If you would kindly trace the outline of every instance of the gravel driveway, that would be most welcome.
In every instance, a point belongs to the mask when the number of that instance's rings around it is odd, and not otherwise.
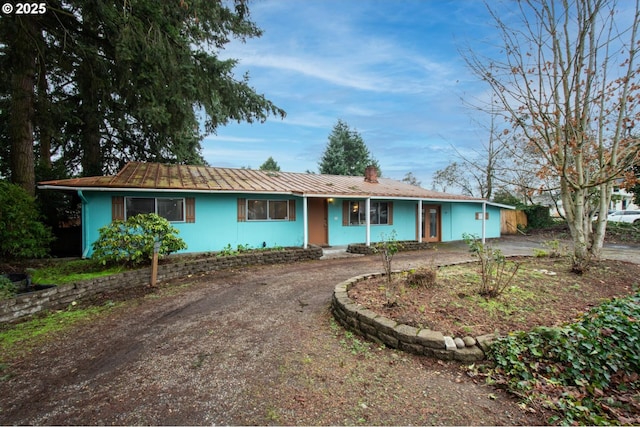
[[[443,424],[460,425],[531,424],[544,422],[540,414],[521,408],[514,399],[467,377],[458,365],[432,361],[387,349],[357,350],[356,342],[335,327],[328,311],[332,290],[336,283],[359,274],[381,270],[382,266],[377,256],[356,256],[285,265],[279,265],[222,271],[163,284],[159,289],[114,309],[90,323],[83,324],[56,337],[19,360],[8,362],[9,379],[0,382],[0,424],[97,424],[192,425],[215,424]],[[470,257],[463,244],[441,244],[437,250],[397,254],[393,268],[408,268],[432,262],[443,263]],[[506,253],[527,253],[539,244],[518,239],[506,239],[500,242]],[[638,262],[636,250],[622,250],[625,254]]]

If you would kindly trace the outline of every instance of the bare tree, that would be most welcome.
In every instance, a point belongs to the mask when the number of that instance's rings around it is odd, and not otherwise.
[[[631,136],[631,130],[640,117],[637,54],[638,45],[639,1],[623,3],[632,10],[618,11],[615,1],[599,0],[522,0],[517,2],[522,23],[504,21],[499,12],[487,6],[501,34],[503,47],[501,60],[492,60],[469,50],[465,55],[465,59],[475,74],[489,84],[496,102],[493,108],[500,107],[518,135],[524,138],[539,156],[538,176],[552,176],[558,179],[563,208],[573,240],[574,271],[582,272],[591,260],[600,257],[606,228],[606,214],[614,180],[630,167],[638,154],[639,140]],[[595,189],[598,194],[597,209],[599,216],[593,228],[590,203]],[[506,11],[504,17],[513,17]]]
[[[407,172],[402,180],[404,182],[414,186],[421,186],[421,181],[418,180],[412,172]]]

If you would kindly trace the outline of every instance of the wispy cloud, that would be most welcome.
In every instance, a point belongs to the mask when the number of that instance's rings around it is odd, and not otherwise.
[[[481,18],[482,3],[474,0],[429,1],[407,0],[400,2],[365,0],[346,2],[339,0],[265,0],[251,4],[252,16],[265,35],[244,44],[234,42],[220,55],[239,60],[237,73],[250,72],[251,85],[288,112],[284,120],[274,118],[261,125],[232,124],[218,130],[218,136],[205,138],[203,154],[211,164],[259,165],[271,154],[284,170],[296,171],[315,170],[330,133],[337,120],[342,119],[359,132],[385,171],[399,178],[411,170],[425,185],[436,169],[444,167],[455,155],[450,145],[473,146],[479,137],[468,116],[473,113],[459,98],[470,96],[483,97],[482,90],[471,76],[457,50],[464,41],[481,39],[487,30],[487,20]]]

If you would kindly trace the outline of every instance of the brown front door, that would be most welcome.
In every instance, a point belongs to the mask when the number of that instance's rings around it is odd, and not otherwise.
[[[308,198],[308,229],[309,243],[317,245],[328,245],[328,212],[326,199],[322,198]]]
[[[422,241],[437,242],[441,240],[441,223],[440,206],[436,205],[422,205],[422,214],[421,218],[422,222]]]

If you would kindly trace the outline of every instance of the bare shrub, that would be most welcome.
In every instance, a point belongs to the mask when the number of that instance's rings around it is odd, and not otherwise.
[[[406,285],[411,287],[420,288],[430,288],[436,285],[437,277],[437,269],[433,267],[423,267],[409,273],[406,278]]]

